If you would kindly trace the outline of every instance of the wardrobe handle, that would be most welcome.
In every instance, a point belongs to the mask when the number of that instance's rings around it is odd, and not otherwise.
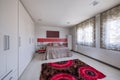
[[[19,37],[19,48],[21,45],[21,37]]]
[[[4,49],[5,51],[10,49],[10,39],[9,35],[4,35]]]
[[[31,44],[31,38],[29,38],[29,44]]]

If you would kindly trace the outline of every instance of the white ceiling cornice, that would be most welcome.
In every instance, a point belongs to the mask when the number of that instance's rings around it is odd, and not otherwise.
[[[20,0],[19,1],[23,6],[26,11],[31,18],[34,23],[35,23],[35,20],[34,19],[27,9],[24,5],[22,1]]]
[[[51,26],[64,27],[68,27],[73,26],[81,22],[98,14],[119,4],[120,4],[120,0],[21,0],[24,6],[35,22],[36,23],[42,26],[42,25],[45,26]]]

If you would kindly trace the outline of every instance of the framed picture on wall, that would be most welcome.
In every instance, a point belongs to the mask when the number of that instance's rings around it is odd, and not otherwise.
[[[59,38],[59,31],[46,31],[46,37],[49,38]]]

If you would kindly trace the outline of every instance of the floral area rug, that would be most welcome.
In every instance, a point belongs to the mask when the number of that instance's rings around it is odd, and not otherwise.
[[[104,75],[104,74],[92,67],[77,59],[73,59],[75,60],[61,61],[62,62],[47,63],[42,64],[42,69],[40,77],[40,80],[96,80],[101,79],[107,76]]]

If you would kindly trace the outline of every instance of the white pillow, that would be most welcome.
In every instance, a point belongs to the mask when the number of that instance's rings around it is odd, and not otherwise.
[[[53,43],[53,46],[59,46],[59,44],[57,43]]]

